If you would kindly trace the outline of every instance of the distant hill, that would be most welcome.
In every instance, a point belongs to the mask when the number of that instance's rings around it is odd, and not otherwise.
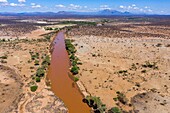
[[[133,13],[127,12],[121,12],[116,10],[112,10],[106,9],[107,10],[103,10],[96,12],[71,12],[67,11],[51,12],[29,12],[17,13],[1,12],[0,13],[1,16],[53,16],[64,15],[62,16],[67,15],[94,15],[98,16],[102,15],[100,16],[105,15],[103,16],[108,15],[108,16],[117,15],[134,15]]]
[[[100,15],[134,15],[132,13],[128,12],[121,12],[116,10],[112,10],[107,9],[100,11],[97,13]]]

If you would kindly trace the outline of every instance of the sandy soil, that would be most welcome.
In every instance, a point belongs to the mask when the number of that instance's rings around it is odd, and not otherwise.
[[[36,83],[38,87],[37,91],[33,93],[30,89],[31,84],[35,84],[33,79],[32,78],[39,66],[34,65],[34,61],[31,60],[31,58],[30,51],[39,53],[40,57],[39,61],[42,62],[42,61],[41,57],[45,55],[45,54],[50,55],[49,50],[50,46],[50,42],[46,41],[40,41],[36,39],[43,39],[44,37],[39,35],[49,33],[42,29],[37,29],[39,30],[32,31],[32,33],[26,34],[24,37],[22,36],[19,37],[10,41],[3,42],[2,40],[0,43],[0,57],[5,56],[7,56],[7,58],[0,58],[0,96],[1,94],[0,99],[1,99],[0,103],[0,112],[3,113],[5,112],[10,113],[18,112],[21,113],[57,113],[61,112],[64,113],[68,112],[68,111],[63,102],[57,97],[55,95],[50,89],[50,87],[46,85],[46,77],[42,78],[40,83]],[[8,67],[4,69],[4,66]],[[3,38],[5,37],[0,37]]]
[[[0,65],[0,71],[1,75],[0,80],[0,98],[1,102],[0,107],[0,111],[1,113],[6,112],[8,111],[6,110],[11,108],[10,107],[12,107],[12,106],[16,106],[17,103],[14,103],[15,100],[19,98],[21,91],[20,93],[21,87],[22,85],[21,80],[18,75],[15,71],[15,70],[11,68],[6,66]],[[9,108],[9,106],[9,104],[10,106]]]
[[[154,93],[155,97],[158,98],[161,96],[167,101],[167,106],[163,107],[162,106],[159,101],[157,104],[153,104],[154,101],[150,101],[147,105],[149,106],[147,111],[156,111],[153,113],[158,113],[162,110],[163,111],[170,112],[166,107],[170,104],[168,100],[170,96],[170,80],[169,76],[170,74],[169,68],[170,66],[170,48],[166,45],[170,44],[170,40],[166,39],[146,37],[140,38],[129,38],[128,36],[123,38],[112,38],[101,36],[96,36],[76,35],[69,37],[75,40],[74,45],[75,43],[77,50],[77,55],[80,59],[83,64],[80,68],[80,72],[79,74],[80,80],[83,84],[87,90],[91,95],[100,97],[104,104],[105,104],[109,110],[111,107],[118,106],[124,110],[127,111],[134,109],[138,109],[140,113],[146,112],[140,107],[139,102],[140,104],[140,99],[137,99],[137,104],[133,102],[131,104],[131,98],[140,93],[153,91],[153,89],[156,93]],[[124,105],[119,102],[112,100],[117,97],[116,91],[119,91],[126,95],[126,98],[129,100],[127,105]],[[155,69],[142,66],[142,65],[146,64],[147,61],[151,63],[156,62],[156,66],[158,66],[158,69]],[[122,70],[128,70],[124,73],[119,72]],[[155,105],[159,110],[157,111],[153,110],[155,109]],[[134,105],[134,108],[131,106]]]

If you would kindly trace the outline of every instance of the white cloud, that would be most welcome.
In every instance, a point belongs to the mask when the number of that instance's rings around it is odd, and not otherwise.
[[[132,7],[135,7],[137,5],[133,4],[132,3]]]
[[[67,10],[76,10],[85,12],[90,10],[91,9],[87,6],[83,6],[75,4],[63,5],[65,4],[58,4],[54,6],[57,8]],[[35,4],[34,3],[34,5],[35,5]]]
[[[11,3],[10,2],[9,6],[15,7],[19,5],[15,3]]]
[[[41,5],[35,3],[31,3],[31,7],[34,8],[41,8]]]
[[[37,5],[35,3],[31,3],[31,5]]]
[[[63,4],[59,4],[55,6],[58,8],[65,8],[67,6],[61,5]]]
[[[126,10],[137,9],[139,8],[134,4],[131,5],[127,6],[120,5],[119,8]]]
[[[122,9],[126,8],[126,7],[122,5],[118,6]]]
[[[33,5],[32,8],[40,8],[42,6],[40,5]]]
[[[87,12],[85,11],[89,10],[88,6],[83,6],[75,4],[63,5],[65,4],[58,4],[54,6],[56,7],[56,8],[68,10],[77,10]],[[34,3],[33,5],[35,5]],[[87,10],[87,8],[88,8],[88,9]]]
[[[18,0],[18,2],[23,3],[21,2],[26,2],[26,0]]]
[[[25,6],[25,4],[21,4],[11,3],[6,2],[8,3],[3,3],[2,6],[6,6],[17,7],[21,7]]]
[[[77,9],[81,9],[82,7],[83,6],[72,4],[70,4],[69,7],[71,9],[75,9],[73,10]]]
[[[6,0],[0,0],[0,2],[5,3],[9,1]]]
[[[140,8],[136,7],[133,7],[134,10],[138,10]]]
[[[130,9],[134,8],[131,6],[126,7],[129,9]]]
[[[131,4],[133,5],[127,6],[120,5],[119,8],[123,9],[124,10],[139,10],[139,6],[138,8],[135,4]]]
[[[153,12],[153,10],[149,9],[148,8],[148,12]]]
[[[154,11],[151,9],[149,9],[151,8],[147,6],[143,7],[138,7],[137,5],[133,4],[132,5],[126,6],[120,5],[119,8],[124,11],[135,12],[139,12],[148,13],[146,12],[151,13]]]
[[[9,5],[14,7],[18,5],[19,4],[11,3]]]

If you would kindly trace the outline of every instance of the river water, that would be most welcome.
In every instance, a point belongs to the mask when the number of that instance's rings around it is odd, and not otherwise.
[[[54,43],[54,48],[52,53],[51,64],[49,68],[48,75],[49,80],[50,78],[52,90],[55,94],[58,97],[63,100],[69,111],[69,113],[90,113],[90,109],[86,104],[82,102],[83,97],[79,91],[77,85],[70,79],[68,75],[69,71],[69,57],[67,52],[65,48],[65,37],[63,32],[59,32],[56,37],[53,43]]]

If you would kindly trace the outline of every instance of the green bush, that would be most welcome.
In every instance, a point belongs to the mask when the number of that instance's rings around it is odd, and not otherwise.
[[[7,40],[3,39],[1,40],[4,42]]]
[[[142,65],[142,67],[147,68],[158,69],[158,65],[157,67],[156,62],[152,62],[146,61],[145,64]]]
[[[128,103],[128,100],[124,94],[120,92],[117,92],[117,98],[121,103],[125,105],[126,104]]]
[[[128,76],[128,71],[126,70],[122,70],[118,71],[118,74],[121,74],[123,76]]]
[[[53,30],[53,28],[51,27],[46,27],[43,29],[48,30]]]
[[[36,76],[39,77],[43,77],[45,74],[45,72],[43,68],[38,68],[36,72]]]
[[[44,40],[50,41],[51,37],[49,35],[44,37],[46,39]]]
[[[28,60],[28,63],[31,63],[31,60]]]
[[[47,55],[42,62],[42,65],[50,65],[50,59],[49,55]]]
[[[120,109],[118,107],[114,107],[112,108],[107,112],[110,113],[122,113]]]
[[[65,42],[67,52],[68,50],[69,55],[73,54],[77,51],[76,50],[73,44],[72,44],[70,39],[66,39]]]
[[[113,98],[114,101],[117,101],[119,99],[117,98]]]
[[[2,59],[0,62],[2,63],[6,63],[8,62]]]
[[[117,72],[119,73],[127,73],[127,70],[121,70],[119,71]]]
[[[36,86],[31,86],[30,89],[33,93],[34,92],[37,90],[38,86],[34,85]]]
[[[6,55],[0,57],[2,59],[7,59],[8,56]]]
[[[77,64],[77,61],[73,60],[75,61],[72,61],[72,66],[77,66],[78,62]]]
[[[37,58],[37,59],[39,58],[35,55],[31,55],[31,59],[34,60]]]
[[[79,79],[78,77],[74,77],[74,81],[76,82],[80,80]]]
[[[142,70],[141,73],[146,73],[146,70]]]
[[[33,52],[29,52],[31,56],[31,58],[32,60],[39,59],[39,53],[35,53],[35,55]]]
[[[77,66],[73,66],[71,69],[71,71],[73,74],[74,75],[78,74],[79,68]]]
[[[82,62],[78,62],[77,65],[82,65]]]
[[[41,78],[40,77],[36,77],[36,82],[41,82]]]
[[[54,28],[54,30],[59,31],[61,29],[59,28]]]
[[[93,107],[94,111],[94,112],[99,111],[101,113],[103,113],[106,109],[106,105],[101,102],[100,97],[92,96],[87,96],[86,99],[86,103],[90,106],[88,107]]]
[[[73,53],[70,57],[71,60],[75,60],[75,55]]]
[[[39,65],[39,61],[37,60],[35,60],[34,65]]]

